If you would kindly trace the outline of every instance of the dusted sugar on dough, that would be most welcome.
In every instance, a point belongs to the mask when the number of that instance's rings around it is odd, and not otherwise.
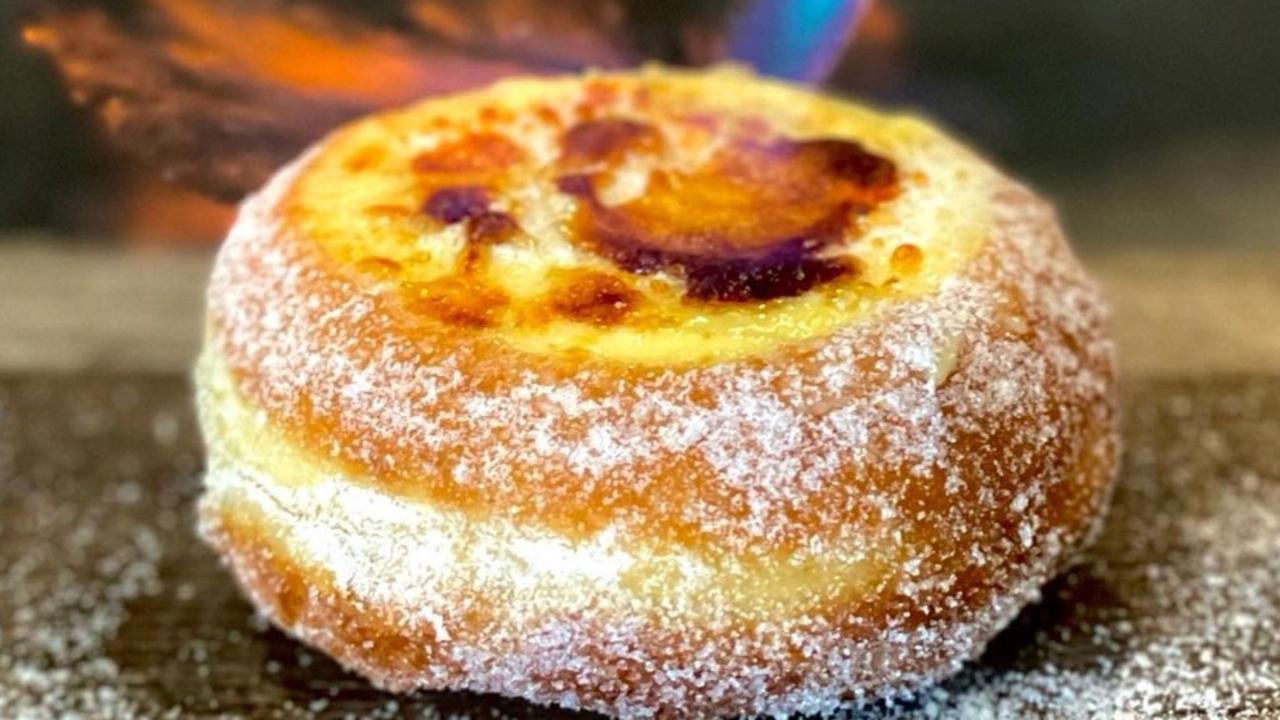
[[[208,334],[196,381],[210,459],[201,511],[204,536],[223,552],[247,593],[278,625],[388,689],[449,688],[493,692],[629,718],[822,712],[948,674],[973,655],[1071,558],[1101,518],[1115,462],[1113,360],[1102,299],[1072,256],[1047,204],[923,122],[882,114],[733,71],[649,71],[508,83],[361,121],[329,137],[246,204],[219,257],[210,289]]]

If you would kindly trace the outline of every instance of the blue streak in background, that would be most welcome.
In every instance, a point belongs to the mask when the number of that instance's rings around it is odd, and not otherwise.
[[[815,81],[823,79],[833,68],[847,44],[865,0],[755,0],[731,23],[728,43],[729,55],[732,59],[750,64],[762,73],[794,80]]]

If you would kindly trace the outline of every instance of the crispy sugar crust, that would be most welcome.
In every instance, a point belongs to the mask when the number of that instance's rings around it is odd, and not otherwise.
[[[209,332],[196,383],[211,460],[201,512],[203,533],[226,557],[247,592],[279,625],[389,689],[463,688],[632,718],[823,712],[869,693],[905,688],[953,670],[986,642],[1084,542],[1102,514],[1115,464],[1113,353],[1100,294],[1075,261],[1047,204],[914,120],[909,142],[870,147],[911,172],[913,147],[945,146],[947,160],[975,179],[956,213],[980,218],[973,249],[933,266],[928,280],[868,288],[849,277],[762,304],[758,314],[801,320],[815,298],[867,294],[842,325],[734,355],[704,358],[620,357],[610,347],[533,347],[511,332],[511,314],[481,328],[426,322],[406,311],[401,281],[371,283],[350,257],[309,232],[317,211],[308,201],[324,163],[369,127],[343,130],[283,173],[245,206],[217,261],[209,297]],[[924,208],[938,184],[906,187],[850,241],[865,279],[895,248],[872,246],[875,224],[897,225],[903,208]],[[711,315],[712,332],[727,332],[714,303],[667,300],[643,296],[680,329],[697,312]],[[606,77],[623,89],[670,82],[699,93],[702,75],[649,72]],[[736,75],[715,81],[749,92],[806,94]],[[926,264],[945,256],[946,233],[915,239]],[[548,96],[591,85],[591,79],[546,81]],[[531,82],[486,91],[492,98],[527,93]],[[440,100],[388,120],[439,113]],[[645,283],[611,267],[623,283]]]

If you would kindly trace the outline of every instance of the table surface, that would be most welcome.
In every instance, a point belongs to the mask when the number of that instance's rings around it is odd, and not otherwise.
[[[199,491],[200,447],[192,415],[186,369],[195,350],[208,253],[149,254],[11,241],[0,245],[0,717],[378,717],[570,717],[510,700],[453,694],[396,697],[380,693],[256,619],[213,556],[192,534],[191,503]],[[1280,259],[1267,249],[1236,247],[1211,251],[1184,246],[1153,249],[1093,249],[1084,256],[1112,297],[1122,361],[1126,456],[1106,531],[1078,567],[1059,579],[968,670],[942,685],[900,702],[864,708],[856,717],[920,717],[1267,716],[1280,716],[1280,497]]]

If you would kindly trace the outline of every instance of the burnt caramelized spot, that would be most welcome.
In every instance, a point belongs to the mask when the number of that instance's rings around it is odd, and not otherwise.
[[[507,137],[490,131],[469,134],[420,154],[413,159],[412,168],[422,177],[428,193],[422,207],[423,212],[430,217],[446,224],[466,222],[466,239],[474,245],[482,246],[501,242],[509,238],[520,229],[511,214],[490,209],[493,194],[490,188],[499,184],[507,171],[524,159],[524,152]],[[474,260],[479,253],[471,246],[466,257]]]
[[[579,166],[619,159],[622,154],[630,150],[653,151],[660,145],[661,137],[653,126],[638,121],[623,119],[602,119],[577,123],[564,134],[561,140],[562,152],[559,161],[562,166]]]
[[[854,271],[854,267],[843,260],[801,257],[767,262],[737,261],[705,264],[692,263],[686,266],[687,296],[701,300],[716,300],[726,302],[743,302],[798,295],[817,285],[833,280]]]
[[[509,239],[519,228],[515,220],[507,213],[489,209],[490,193],[484,188],[468,186],[444,188],[434,191],[424,203],[423,211],[430,217],[447,224],[466,222],[466,240],[475,245],[491,245]]]
[[[481,132],[469,134],[418,154],[412,161],[412,169],[419,174],[491,174],[503,172],[524,159],[524,154],[520,147],[503,135],[490,132]]]
[[[577,125],[564,134],[559,189],[579,200],[573,228],[577,237],[631,272],[674,271],[685,276],[687,296],[701,300],[743,302],[798,295],[815,286],[856,271],[852,263],[828,257],[830,248],[856,230],[858,218],[897,193],[897,174],[894,164],[850,141],[834,139],[759,141],[754,136],[733,138],[703,166],[691,171],[653,171],[641,197],[613,207],[600,200],[596,186],[601,174],[581,171],[584,161],[615,160],[623,152],[653,152],[654,145],[645,140],[655,129],[632,120],[594,120]]]
[[[506,294],[484,283],[474,282],[467,279],[447,278],[438,281],[416,284],[410,288],[406,308],[414,314],[431,318],[448,325],[472,328],[487,328],[497,324],[510,301]]]
[[[519,229],[517,223],[509,214],[498,211],[486,211],[474,216],[469,217],[467,221],[467,238],[470,242],[483,245],[490,245],[507,240]]]
[[[472,186],[445,187],[435,191],[428,197],[423,207],[424,212],[429,216],[446,224],[450,224],[477,217],[487,212],[490,201],[489,192],[484,188]]]
[[[554,311],[572,320],[603,326],[615,324],[622,320],[639,302],[639,295],[618,278],[604,273],[594,272],[572,273],[558,281],[559,286],[550,294],[549,303]]]
[[[426,194],[420,209],[423,214],[445,225],[463,224],[466,244],[458,256],[454,274],[447,278],[414,286],[405,292],[405,309],[414,314],[450,326],[476,329],[494,327],[501,322],[510,300],[502,290],[486,281],[480,271],[492,245],[506,241],[520,230],[511,214],[491,208],[494,191],[512,165],[523,161],[523,152],[512,141],[496,133],[479,131],[443,144],[414,158],[411,166],[420,176],[419,188]]]
[[[821,139],[796,143],[798,154],[808,154],[810,161],[828,170],[832,175],[853,182],[864,188],[876,199],[886,199],[885,194],[895,186],[897,173],[894,164],[885,158],[868,152],[859,145],[850,141],[831,139]]]

